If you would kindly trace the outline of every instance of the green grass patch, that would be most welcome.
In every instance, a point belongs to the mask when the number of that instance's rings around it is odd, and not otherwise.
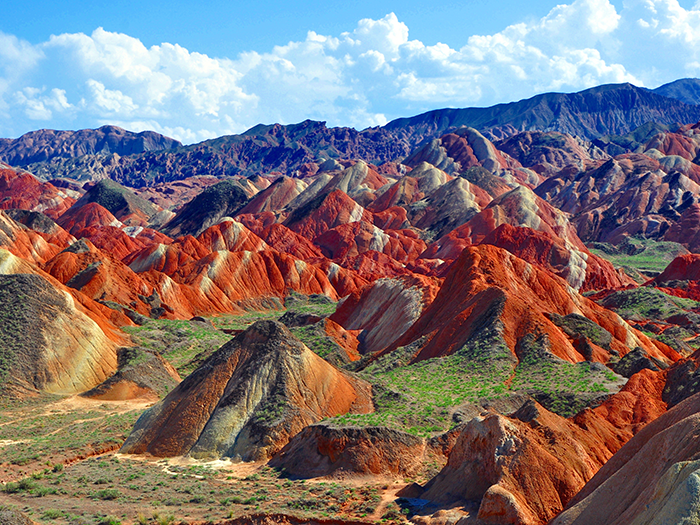
[[[700,307],[700,303],[689,299],[672,296],[654,288],[648,287],[641,287],[629,290],[622,290],[611,294],[599,301],[601,305],[614,311],[624,319],[634,321],[656,320],[661,321],[665,320],[672,316]]]
[[[511,391],[526,393],[534,398],[549,410],[565,417],[571,417],[580,411],[592,400],[602,395],[618,391],[625,381],[604,366],[587,362],[573,364],[557,358],[544,359],[528,356],[521,361],[515,371],[510,387]]]
[[[622,267],[631,276],[642,282],[647,281],[644,276],[639,275],[639,272],[652,275],[662,272],[674,258],[681,254],[688,253],[687,249],[678,243],[663,241],[656,241],[649,239],[630,238],[618,247],[605,243],[595,243],[589,248],[591,252],[609,261],[616,267]]]
[[[182,377],[186,377],[205,359],[229,340],[232,336],[202,323],[197,323],[186,320],[150,320],[143,325],[123,328],[125,332],[129,333],[136,344],[151,350],[160,354],[176,368]]]

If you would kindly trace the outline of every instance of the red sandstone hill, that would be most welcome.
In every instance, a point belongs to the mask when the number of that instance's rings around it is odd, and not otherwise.
[[[99,250],[87,240],[82,239],[57,255],[44,265],[43,269],[68,287],[78,290],[92,299],[109,305],[117,311],[132,317],[133,312],[148,317],[158,318],[164,316],[173,317],[173,310],[167,306],[163,308],[160,299],[150,298],[153,293],[153,287],[141,278],[123,263],[105,251]],[[113,320],[118,323],[119,317]]]
[[[499,248],[487,244],[466,248],[453,265],[435,299],[414,324],[400,339],[382,352],[387,353],[425,337],[413,357],[414,361],[453,354],[489,327],[495,329],[508,348],[517,355],[523,337],[527,334],[546,335],[548,351],[559,357],[574,363],[586,359],[607,363],[613,351],[623,356],[639,345],[649,354],[667,363],[674,362],[681,356],[667,346],[649,338],[633,329],[616,315],[579,295],[561,279]],[[583,316],[612,336],[606,349],[594,342],[586,348],[590,355],[583,356],[581,342],[565,334],[551,319],[552,314],[564,316],[575,314]]]
[[[375,281],[349,295],[330,318],[347,330],[361,330],[359,351],[364,354],[377,352],[392,344],[398,338],[416,321],[424,310],[434,299],[439,287],[438,279],[416,276],[412,277],[385,278]]]
[[[526,188],[521,186],[496,198],[482,211],[473,216],[469,221],[430,245],[420,258],[454,260],[469,245],[483,243],[503,247],[518,256],[543,267],[567,280],[573,288],[583,291],[605,288],[615,288],[632,282],[618,274],[610,263],[590,253],[578,237],[564,214],[541,199]]]
[[[75,203],[78,195],[71,191],[57,188],[51,183],[40,181],[30,173],[16,170],[0,162],[0,209],[20,209],[44,213],[54,219],[58,217]]]

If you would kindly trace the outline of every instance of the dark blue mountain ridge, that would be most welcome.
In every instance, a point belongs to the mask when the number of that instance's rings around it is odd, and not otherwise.
[[[51,137],[50,144],[37,139],[37,132],[27,141],[27,135],[14,140],[0,139],[0,160],[30,170],[44,179],[61,177],[84,180],[107,176],[127,186],[138,187],[200,175],[212,175],[223,178],[235,175],[251,176],[257,174],[277,173],[293,176],[303,172],[306,166],[328,159],[362,159],[377,164],[402,160],[423,143],[465,126],[476,128],[490,139],[501,139],[523,131],[558,131],[590,140],[611,136],[622,136],[650,123],[662,129],[673,129],[677,126],[700,121],[700,105],[687,103],[677,97],[690,100],[700,84],[699,79],[683,79],[652,90],[628,84],[607,84],[574,93],[546,93],[520,101],[483,108],[445,108],[391,121],[387,125],[359,131],[348,127],[327,127],[325,122],[307,120],[296,124],[257,125],[241,134],[222,137],[187,146],[152,132],[147,141],[131,139],[126,143],[131,147],[140,147],[138,151],[119,150],[91,137],[91,132],[104,134],[104,128],[74,132],[40,132]],[[88,146],[82,147],[76,137],[87,137]],[[60,136],[70,139],[71,148],[60,142]],[[10,155],[18,150],[18,144],[22,144],[22,157]]]

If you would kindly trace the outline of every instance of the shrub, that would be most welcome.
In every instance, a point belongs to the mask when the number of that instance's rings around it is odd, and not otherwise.
[[[106,516],[100,520],[97,525],[121,525],[121,522],[117,517],[113,516]]]
[[[120,497],[121,493],[116,489],[110,488],[112,489],[103,489],[98,491],[93,494],[93,498],[104,500],[114,500]]]

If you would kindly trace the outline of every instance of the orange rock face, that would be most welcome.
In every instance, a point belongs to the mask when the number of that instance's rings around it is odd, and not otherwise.
[[[267,244],[263,240],[240,223],[232,220],[228,220],[210,227],[200,234],[197,239],[202,246],[207,250],[211,252],[223,250],[227,250],[232,252],[239,251],[249,251],[253,252],[262,251],[268,248]]]
[[[90,228],[95,228],[108,226],[117,227],[122,227],[121,222],[116,219],[113,214],[97,203],[89,203],[81,207],[70,209],[57,220],[58,224],[71,233],[76,232]]]
[[[302,236],[297,234],[281,224],[271,224],[263,229],[259,234],[262,239],[271,247],[280,252],[286,253],[300,259],[304,260],[322,256],[321,250],[308,239]]]
[[[97,248],[88,241],[82,240],[56,256],[44,265],[44,270],[69,287],[77,290],[94,300],[116,303],[147,317],[152,315],[154,307],[145,298],[152,295],[153,287],[141,278],[122,262]],[[153,314],[156,318],[169,314],[172,318],[172,311],[163,310],[159,315]],[[120,317],[114,317],[112,321],[119,322]]]
[[[333,475],[354,474],[409,477],[414,475],[420,471],[427,446],[426,440],[401,432],[382,427],[366,428],[337,428],[321,424],[307,426],[289,442],[269,463],[272,467],[283,468],[292,475],[307,478]]]
[[[675,258],[666,268],[662,273],[655,278],[652,282],[659,285],[666,282],[674,280],[683,280],[696,281],[700,280],[700,255],[696,254],[687,254]]]
[[[357,339],[358,331],[349,331],[330,319],[324,319],[324,327],[325,333],[335,341],[345,352],[349,361],[357,361],[361,357],[358,350],[359,344],[359,340]]]
[[[15,255],[29,261],[36,263],[41,263],[52,257],[61,250],[64,246],[65,237],[59,235],[58,237],[49,236],[48,242],[44,236],[33,230],[25,228],[20,224],[11,219],[4,211],[0,211],[0,246],[6,249]],[[56,244],[49,241],[57,242]]]
[[[342,191],[334,190],[324,198],[315,208],[298,210],[287,219],[284,224],[293,231],[309,239],[313,239],[339,225],[362,220],[372,223],[372,214],[358,204]]]
[[[574,347],[573,341],[556,326],[546,314],[556,313],[562,315],[577,313],[597,324],[612,335],[609,349],[624,355],[637,346],[644,348],[648,353],[668,363],[674,362],[681,356],[667,346],[650,339],[630,327],[616,315],[574,292],[563,280],[501,249],[488,245],[468,247],[452,266],[436,298],[404,336],[384,351],[389,352],[399,346],[405,346],[424,336],[428,338],[413,359],[420,360],[454,353],[489,324],[499,320],[499,330],[506,345],[515,353],[521,338],[526,334],[547,334],[551,352],[565,360],[576,362],[584,360],[584,356]],[[609,351],[598,347],[588,359],[605,363],[609,360]]]
[[[65,191],[55,187],[50,183],[43,183],[29,173],[17,171],[0,162],[0,209],[21,209],[41,212],[54,219],[58,217],[75,203],[77,195],[71,196]]]
[[[491,244],[505,249],[522,259],[546,269],[575,285],[582,280],[579,274],[583,273],[584,277],[579,289],[580,292],[605,289],[613,289],[634,283],[631,279],[618,273],[610,262],[590,253],[586,248],[579,250],[572,247],[560,238],[528,228],[510,226],[509,224],[502,224],[482,240],[482,244]]]
[[[389,230],[385,231],[365,221],[358,221],[338,226],[322,234],[314,239],[314,243],[319,247],[324,255],[331,259],[342,259],[356,256],[371,250],[377,251],[386,254],[396,261],[406,263],[415,260],[426,249],[426,243],[417,237],[415,233],[410,230]]]
[[[607,458],[599,443],[575,425],[532,402],[508,418],[494,413],[481,415],[466,424],[450,454],[446,467],[431,481],[422,497],[434,501],[449,503],[457,500],[480,501],[478,518],[482,523],[543,525],[556,516],[594,474]]]

